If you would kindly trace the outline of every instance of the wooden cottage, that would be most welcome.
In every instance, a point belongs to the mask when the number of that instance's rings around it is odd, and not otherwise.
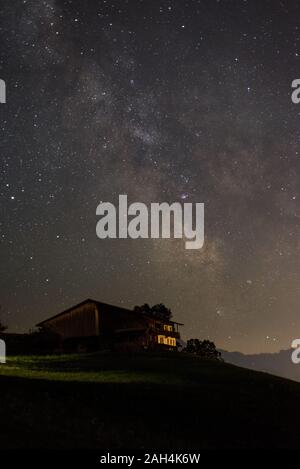
[[[177,349],[177,341],[180,337],[178,327],[183,324],[172,321],[163,320],[134,311],[100,302],[90,299],[84,301],[36,325],[56,335],[59,342],[59,348],[66,350],[87,350],[110,349],[128,350],[135,349]]]

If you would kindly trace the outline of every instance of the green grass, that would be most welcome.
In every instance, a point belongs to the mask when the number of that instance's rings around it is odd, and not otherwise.
[[[6,365],[0,365],[0,385],[1,395],[0,418],[0,448],[168,448],[172,449],[195,448],[297,447],[299,414],[300,384],[265,374],[243,369],[222,363],[205,361],[179,353],[159,354],[136,354],[132,356],[98,354],[35,357],[21,356],[9,357]]]
[[[169,363],[167,356],[155,355],[151,355],[151,359],[146,355],[135,357],[126,357],[98,354],[84,354],[82,355],[68,355],[39,357],[31,356],[18,356],[8,358],[6,366],[0,367],[0,376],[12,376],[22,378],[42,379],[60,381],[92,382],[99,383],[129,383],[184,384],[189,377],[178,373],[178,369],[172,372],[165,366]]]

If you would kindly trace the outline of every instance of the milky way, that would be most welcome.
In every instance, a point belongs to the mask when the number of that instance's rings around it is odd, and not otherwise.
[[[300,245],[299,124],[300,106],[291,102],[291,82],[300,76],[300,3],[290,0],[208,1],[62,1],[19,1],[1,3],[0,25],[1,47],[0,76],[7,84],[7,104],[0,104],[1,158],[0,190],[1,212],[0,230],[1,275],[0,298],[2,320],[14,331],[27,330],[43,319],[88,297],[128,307],[144,303],[164,303],[173,310],[175,319],[184,323],[183,337],[212,338],[220,347],[245,351],[272,351],[288,347],[300,328]],[[128,194],[129,202],[205,202],[205,246],[199,251],[186,251],[182,240],[100,240],[96,237],[96,207],[102,200],[117,204],[119,194]]]

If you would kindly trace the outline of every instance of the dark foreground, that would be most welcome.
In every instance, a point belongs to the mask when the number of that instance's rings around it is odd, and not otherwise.
[[[241,448],[266,448],[299,447],[298,426],[300,419],[300,384],[287,380],[221,363],[207,362],[181,354],[174,353],[166,355],[105,356],[98,354],[42,358],[16,357],[0,367],[1,404],[0,409],[0,448],[101,448],[105,449],[128,448],[168,449]]]

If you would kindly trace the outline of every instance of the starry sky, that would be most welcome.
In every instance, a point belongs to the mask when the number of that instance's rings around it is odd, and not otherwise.
[[[291,101],[291,82],[300,76],[300,5],[298,1],[288,0],[106,0],[14,0],[0,3],[0,76],[7,84],[7,104],[0,104],[0,200],[1,318],[12,331],[26,331],[43,319],[89,297],[130,308],[137,304],[162,302],[172,309],[176,320],[184,323],[183,338],[209,338],[224,349],[248,352],[274,351],[287,347],[300,333],[300,186],[298,177],[300,168],[300,108]],[[128,202],[200,202],[205,204],[205,244],[202,250],[186,250],[183,240],[101,240],[96,237],[96,208],[100,201],[118,202],[118,194],[128,194]]]

